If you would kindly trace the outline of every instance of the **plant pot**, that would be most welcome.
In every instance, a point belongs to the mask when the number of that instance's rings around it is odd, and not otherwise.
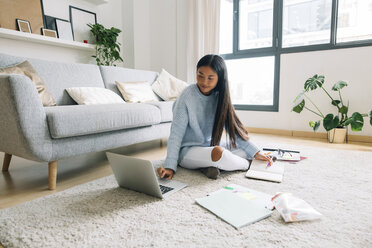
[[[346,138],[347,130],[346,128],[335,128],[329,131],[328,132],[328,141],[331,143],[344,143]]]

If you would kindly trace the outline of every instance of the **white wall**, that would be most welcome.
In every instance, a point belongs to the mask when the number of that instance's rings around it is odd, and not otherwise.
[[[345,101],[349,100],[350,104],[349,116],[355,111],[362,113],[368,113],[372,108],[372,47],[363,47],[359,48],[341,49],[334,50],[311,52],[287,54],[281,55],[280,82],[279,112],[238,111],[239,116],[245,125],[251,127],[307,131],[312,131],[308,124],[310,120],[317,121],[319,117],[310,112],[305,110],[300,114],[291,111],[295,97],[300,93],[303,88],[305,80],[315,74],[325,75],[325,81],[324,87],[329,91],[331,95],[337,97],[337,94],[331,90],[332,85],[340,80],[347,81],[349,85],[342,90],[342,96]],[[324,115],[330,113],[336,114],[335,108],[330,103],[330,99],[323,91],[319,89],[308,94],[311,98],[318,106]],[[351,134],[360,135],[372,135],[372,127],[369,123],[369,119],[365,118],[364,130],[360,132],[351,132]],[[306,106],[313,108],[305,98]],[[324,128],[321,126],[318,131],[325,132]]]
[[[126,0],[123,7],[129,6],[130,9],[133,5],[133,34],[127,33],[128,37],[133,37],[134,50],[133,59],[134,68],[150,70],[159,72],[163,68],[172,74],[177,76],[177,1],[171,0]],[[131,25],[131,20],[126,20],[124,25]]]
[[[134,67],[138,69],[143,69],[150,70],[151,66],[150,49],[151,44],[150,29],[150,0],[133,0],[133,31],[134,53]]]
[[[122,22],[123,26],[122,33],[123,39],[121,48],[123,56],[122,56],[124,60],[124,65],[122,66],[129,68],[134,68],[134,40],[133,35],[134,29],[133,31],[134,13],[134,5],[133,0],[123,0],[122,3]]]

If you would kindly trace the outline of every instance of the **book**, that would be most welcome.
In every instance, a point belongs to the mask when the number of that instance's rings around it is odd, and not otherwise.
[[[271,200],[272,196],[264,193],[233,184],[231,184],[217,191],[211,193],[204,197],[196,199],[197,204],[205,208],[226,222],[238,229],[249,224],[259,221],[271,215],[273,207]]]
[[[264,148],[262,149],[264,154],[267,155],[274,157],[276,157],[278,161],[299,161],[305,158],[300,156],[300,151],[287,150],[283,149],[276,149],[268,148]]]
[[[253,160],[246,174],[246,177],[249,178],[257,179],[275,182],[282,182],[283,178],[284,170],[284,168],[282,164],[276,162],[271,165],[271,166],[267,167],[268,162],[267,161],[257,160]]]

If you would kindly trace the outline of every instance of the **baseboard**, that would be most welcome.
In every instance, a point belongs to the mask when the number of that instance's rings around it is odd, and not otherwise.
[[[246,127],[247,131],[253,133],[271,134],[287,136],[299,137],[310,138],[327,139],[327,133],[323,132],[301,131],[290,130],[274,129],[262,128]],[[357,142],[359,142],[372,143],[372,136],[352,135],[348,134],[348,141]]]

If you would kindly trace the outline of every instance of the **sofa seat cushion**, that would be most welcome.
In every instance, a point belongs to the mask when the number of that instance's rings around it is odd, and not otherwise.
[[[160,123],[161,119],[160,109],[157,107],[152,105],[139,103],[119,103],[117,104],[89,105],[72,105],[52,107],[44,107],[45,110],[50,133],[53,139],[64,138],[112,131],[152,125]]]
[[[146,104],[154,105],[155,106],[159,108],[161,115],[161,122],[171,122],[173,119],[173,110],[172,112],[173,105],[175,101],[161,101],[157,102],[147,102]]]

